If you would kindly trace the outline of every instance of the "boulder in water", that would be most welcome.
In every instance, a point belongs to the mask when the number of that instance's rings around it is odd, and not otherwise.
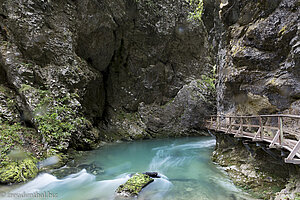
[[[158,174],[158,172],[146,172],[142,174],[145,174],[151,177],[152,178],[161,178]]]
[[[150,175],[139,173],[137,173],[133,175],[126,183],[119,186],[116,191],[118,196],[128,197],[132,197],[136,196],[140,193],[142,189],[155,180],[148,176]]]

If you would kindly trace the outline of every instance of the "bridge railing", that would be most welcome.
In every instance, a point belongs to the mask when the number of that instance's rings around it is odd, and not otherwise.
[[[206,127],[213,130],[218,131],[224,132],[226,134],[234,134],[235,137],[239,137],[250,138],[254,141],[264,141],[270,143],[269,148],[284,148],[290,151],[291,153],[285,161],[288,162],[295,163],[294,156],[298,156],[300,159],[300,153],[298,152],[300,148],[300,116],[296,115],[290,115],[278,114],[276,115],[264,115],[242,116],[237,116],[215,115],[209,116],[209,118],[206,122]]]

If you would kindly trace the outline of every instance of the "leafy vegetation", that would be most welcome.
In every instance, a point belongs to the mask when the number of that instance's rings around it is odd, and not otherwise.
[[[20,182],[25,181],[36,176],[38,171],[35,160],[30,153],[26,152],[22,147],[25,143],[25,139],[31,131],[27,128],[23,127],[21,124],[17,123],[11,125],[6,123],[1,122],[0,131],[1,132],[0,137],[0,183],[9,183]]]
[[[216,66],[214,66],[209,75],[201,75],[201,80],[208,88],[209,89],[212,91],[215,91],[216,89],[215,85],[216,83]]]
[[[192,20],[197,20],[201,21],[201,19],[203,11],[203,0],[187,0],[187,1],[192,8],[193,8],[193,12],[190,12],[189,15],[189,19]]]
[[[78,117],[75,112],[70,105],[72,104],[71,100],[75,95],[70,95],[63,98],[56,98],[52,97],[48,91],[39,91],[42,98],[39,104],[35,110],[35,115],[34,119],[38,125],[38,130],[47,144],[48,144],[54,149],[59,151],[67,149],[71,138],[72,132],[76,131],[76,127],[82,124],[86,123],[86,119],[82,117]]]
[[[3,123],[1,123],[0,130],[1,134],[0,135],[0,166],[6,164],[9,160],[7,156],[8,152],[12,149],[17,146],[21,146],[23,145],[23,141],[21,137],[21,133],[25,130],[22,129],[24,129],[21,125],[16,123],[16,124],[11,125]]]

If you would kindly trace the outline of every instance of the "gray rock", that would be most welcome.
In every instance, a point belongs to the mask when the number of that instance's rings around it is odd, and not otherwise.
[[[220,113],[256,114],[273,113],[289,109],[293,102],[299,99],[299,91],[300,85],[299,78],[299,16],[299,2],[295,0],[269,1],[259,2],[231,0],[227,4],[222,6],[220,14],[222,22],[227,26],[223,38],[223,42],[219,52],[225,52],[226,58],[220,65],[219,84],[217,88],[218,92],[218,109]],[[263,99],[267,99],[272,106],[268,105],[257,110],[249,109],[239,109],[242,107],[248,107],[251,94],[258,95]]]

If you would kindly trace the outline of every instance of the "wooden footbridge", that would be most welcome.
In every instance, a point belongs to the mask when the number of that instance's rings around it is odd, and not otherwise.
[[[290,152],[285,161],[287,163],[300,164],[300,116],[296,115],[267,115],[245,116],[231,116],[218,115],[212,116],[206,122],[206,128],[217,132],[221,132],[224,134],[234,135],[234,137],[238,137],[247,138],[257,142],[265,142],[269,144],[269,148],[279,148],[284,149]]]

